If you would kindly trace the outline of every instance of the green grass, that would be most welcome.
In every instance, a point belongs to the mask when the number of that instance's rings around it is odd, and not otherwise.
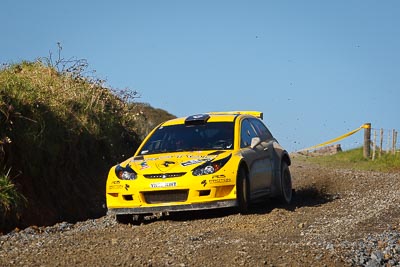
[[[12,182],[9,176],[10,171],[8,171],[4,173],[0,173],[0,214],[2,214],[3,218],[9,213],[20,205],[24,203],[25,199],[21,193],[17,190],[16,186]]]
[[[160,122],[176,117],[163,110],[152,108],[149,104],[136,102],[141,98],[136,91],[115,89],[105,86],[105,80],[87,76],[87,62],[73,61],[72,66],[59,68],[50,61],[36,60],[37,61],[5,65],[0,70],[0,170],[12,170],[0,175],[1,183],[0,206],[5,212],[14,209],[24,194],[27,200],[27,207],[24,212],[34,212],[31,203],[42,203],[37,206],[60,218],[81,218],[102,212],[101,204],[105,189],[105,180],[110,167],[133,154],[143,138]],[[18,176],[17,181],[8,178]],[[14,181],[18,186],[12,186]],[[19,192],[19,187],[25,191]],[[0,221],[0,231],[2,226]]]
[[[320,164],[325,166],[363,170],[379,171],[384,172],[393,172],[400,171],[400,153],[396,153],[396,155],[388,154],[384,153],[381,158],[377,152],[375,160],[363,158],[363,148],[357,148],[355,149],[349,150],[337,153],[338,154],[324,156],[306,157],[298,157],[299,160],[305,160],[311,162]]]

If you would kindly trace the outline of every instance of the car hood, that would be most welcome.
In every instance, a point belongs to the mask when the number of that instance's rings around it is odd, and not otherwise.
[[[228,151],[198,151],[194,152],[184,152],[155,154],[132,157],[128,163],[136,172],[143,174],[165,173],[168,172],[186,172],[202,164],[207,161],[211,161],[218,158],[219,159],[227,156],[232,153]]]

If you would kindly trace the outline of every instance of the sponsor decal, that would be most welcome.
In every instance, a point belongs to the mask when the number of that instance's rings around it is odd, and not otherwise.
[[[201,159],[204,161],[210,160],[210,161],[216,158],[216,156],[206,155],[188,154],[184,155],[180,154],[181,155],[174,156],[168,155],[157,157],[147,158],[144,160],[149,161],[167,160],[173,158],[183,158],[185,157],[189,159]],[[139,157],[136,157],[135,160],[139,159]]]
[[[124,187],[121,185],[110,185],[109,187],[109,191],[110,190],[122,189]]]
[[[112,184],[120,184],[120,181],[112,181]]]
[[[200,183],[203,185],[204,188],[206,186],[207,182],[206,180],[204,180]]]
[[[140,164],[141,168],[139,169],[142,170],[147,169],[151,167],[146,163],[148,162],[144,161],[141,163]]]
[[[125,189],[127,192],[130,186],[128,185],[130,184],[125,184]]]
[[[160,188],[171,187],[175,187],[177,186],[177,182],[173,181],[175,182],[165,182],[151,183],[150,186],[152,188]]]
[[[166,161],[162,164],[160,165],[162,165],[166,167],[167,167],[171,164],[175,164],[175,162],[171,161]]]
[[[231,178],[218,178],[214,179],[210,179],[208,182],[211,184],[222,183],[227,183],[232,181]]]
[[[181,163],[182,166],[188,166],[200,163],[208,160],[204,159],[197,159],[195,160],[191,160],[184,162]]]
[[[188,153],[187,158],[193,158],[207,160],[212,160],[216,158],[216,156],[202,155],[193,154],[189,154]]]
[[[146,158],[147,161],[154,161],[168,159],[172,158],[174,156],[163,156],[159,157],[151,158]]]

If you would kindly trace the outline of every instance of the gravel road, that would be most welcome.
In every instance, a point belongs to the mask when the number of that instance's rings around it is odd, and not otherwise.
[[[292,205],[285,206],[270,200],[253,207],[250,214],[242,215],[231,209],[184,213],[176,213],[160,218],[149,218],[140,226],[117,224],[113,217],[107,216],[74,224],[62,222],[50,227],[38,227],[34,226],[0,236],[0,266],[400,266],[400,174],[347,170],[323,167],[294,159],[291,169],[296,194]]]

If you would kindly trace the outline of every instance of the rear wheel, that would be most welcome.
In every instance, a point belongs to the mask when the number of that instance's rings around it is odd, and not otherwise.
[[[239,207],[239,212],[242,213],[247,213],[249,209],[249,188],[248,179],[246,171],[242,168],[240,168],[238,172],[237,179],[237,185],[236,183],[237,191],[237,199]]]
[[[280,196],[281,201],[285,203],[286,204],[290,204],[292,200],[292,183],[290,171],[288,166],[286,162],[282,162],[281,170],[280,189],[281,189]]]

